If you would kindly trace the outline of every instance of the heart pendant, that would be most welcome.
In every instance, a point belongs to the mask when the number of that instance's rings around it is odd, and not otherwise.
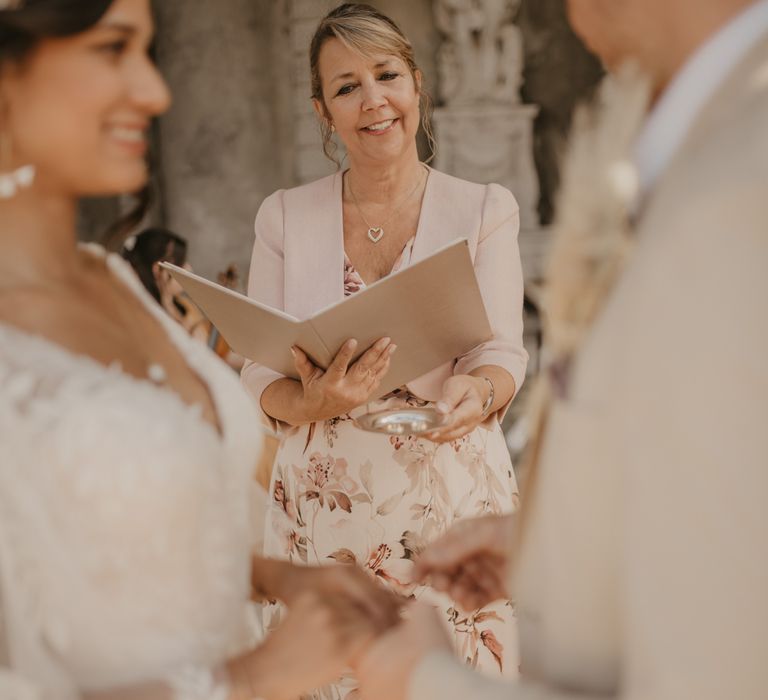
[[[379,227],[373,227],[368,229],[367,235],[370,240],[374,243],[378,243],[380,241],[384,234],[383,228]]]

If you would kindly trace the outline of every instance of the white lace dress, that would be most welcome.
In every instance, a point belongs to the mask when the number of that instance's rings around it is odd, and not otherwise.
[[[253,470],[261,446],[254,409],[232,371],[163,315],[119,257],[108,256],[108,265],[114,275],[133,290],[162,325],[189,365],[206,382],[218,413],[222,435],[173,392],[69,352],[45,340],[0,323],[0,699],[72,700],[87,692],[156,680],[200,680],[186,685],[190,697],[202,698],[211,677],[205,672],[251,642],[247,614],[251,549],[253,544]]]

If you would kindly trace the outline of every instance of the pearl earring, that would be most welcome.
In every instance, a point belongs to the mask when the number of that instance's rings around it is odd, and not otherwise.
[[[11,171],[4,171],[0,169],[0,199],[12,199],[18,192],[18,190],[31,186],[34,181],[36,173],[35,165],[25,165]],[[10,150],[11,152],[10,140],[8,136],[0,134],[0,168],[4,167],[5,164],[10,162]]]

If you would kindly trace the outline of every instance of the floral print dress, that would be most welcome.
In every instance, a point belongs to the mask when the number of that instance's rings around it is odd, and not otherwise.
[[[456,520],[490,514],[508,513],[517,506],[518,497],[514,473],[502,431],[494,420],[491,428],[480,426],[459,440],[440,445],[415,436],[399,437],[362,431],[348,414],[333,419],[289,430],[279,448],[274,462],[265,536],[265,555],[302,564],[354,563],[400,593],[433,603],[441,610],[458,655],[475,668],[506,677],[516,677],[518,669],[517,633],[512,602],[501,602],[468,613],[455,606],[449,598],[425,586],[416,585],[411,578],[413,560],[428,542],[443,534]],[[335,685],[319,689],[311,697],[315,700],[355,700],[359,695],[354,677],[346,676]],[[368,411],[429,404],[401,388],[361,409]],[[344,283],[345,296],[351,296],[366,285],[345,254]],[[280,605],[265,606],[265,625],[268,630],[280,622]],[[409,264],[414,237],[406,245],[391,272]]]

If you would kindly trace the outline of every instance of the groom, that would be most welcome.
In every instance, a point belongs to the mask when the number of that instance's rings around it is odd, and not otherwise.
[[[621,274],[604,296],[598,314],[568,365],[567,377],[551,407],[528,518],[522,523],[523,545],[515,562],[510,562],[512,518],[468,522],[423,553],[419,566],[424,576],[472,609],[491,599],[514,594],[520,624],[522,656],[521,682],[512,686],[481,677],[451,658],[436,612],[415,606],[409,620],[377,642],[360,666],[364,700],[557,700],[607,698],[654,700],[755,700],[768,698],[768,208],[768,0],[566,0],[573,27],[612,72],[630,58],[651,78],[652,105],[634,142],[633,161],[637,190],[630,247]],[[504,585],[508,564],[514,563],[514,590]]]

